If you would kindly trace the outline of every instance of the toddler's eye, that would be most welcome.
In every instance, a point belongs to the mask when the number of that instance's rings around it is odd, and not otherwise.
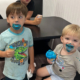
[[[77,42],[77,40],[72,40],[75,42]]]
[[[69,38],[64,38],[67,40],[69,40]]]

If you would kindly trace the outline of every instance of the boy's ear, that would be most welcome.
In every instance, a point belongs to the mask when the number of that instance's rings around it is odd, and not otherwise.
[[[63,37],[61,35],[60,39],[62,43],[63,41]]]
[[[7,21],[9,24],[9,19],[7,17]]]

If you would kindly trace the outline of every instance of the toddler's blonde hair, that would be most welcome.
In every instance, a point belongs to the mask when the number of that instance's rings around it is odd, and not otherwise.
[[[77,36],[80,40],[80,26],[79,26],[75,24],[72,24],[65,26],[63,30],[62,31],[62,36],[69,34],[73,36]]]

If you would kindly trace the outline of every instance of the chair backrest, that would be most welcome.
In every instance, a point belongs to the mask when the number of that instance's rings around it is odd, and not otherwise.
[[[33,0],[34,2],[34,12],[32,16],[33,17],[34,17],[38,14],[41,14],[42,15],[43,1],[44,0]]]
[[[1,15],[0,14],[0,19],[3,19]]]

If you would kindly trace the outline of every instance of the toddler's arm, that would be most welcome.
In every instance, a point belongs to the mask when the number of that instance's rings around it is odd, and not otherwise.
[[[47,57],[47,62],[50,64],[54,63],[49,59]]]
[[[56,59],[56,55],[55,52],[51,51],[53,50],[48,50],[46,53],[46,55],[48,63],[52,64],[52,62],[53,64]]]

